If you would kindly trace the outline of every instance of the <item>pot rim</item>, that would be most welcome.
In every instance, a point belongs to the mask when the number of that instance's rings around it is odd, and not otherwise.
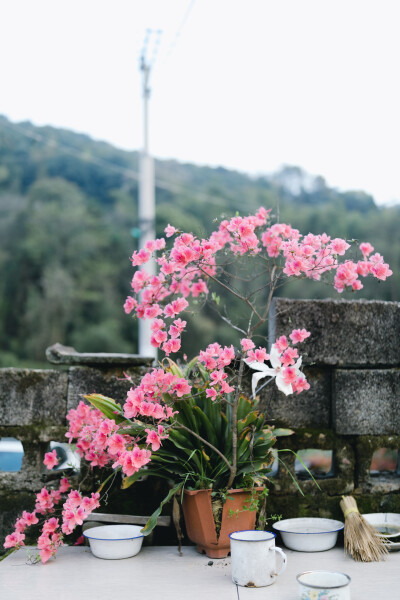
[[[246,529],[248,530],[240,530],[233,532],[229,534],[229,538],[232,540],[242,542],[263,542],[268,541],[265,539],[256,539],[258,540],[252,539],[240,539],[232,538],[232,536],[238,533],[252,532],[256,531],[260,531],[260,533],[264,533],[269,534],[273,537],[269,537],[268,539],[269,540],[273,538],[276,538],[276,534],[273,532],[262,530],[252,530]]]
[[[192,490],[184,489],[184,494],[194,495],[203,492],[208,492],[219,491],[212,488],[203,488],[205,489]],[[232,494],[236,493],[243,492],[251,493],[252,489],[243,488],[233,489],[232,488],[227,491],[228,494]],[[265,485],[260,487],[254,487],[253,490],[257,491],[261,491],[265,489]]]
[[[337,589],[347,587],[351,582],[350,576],[345,573],[337,571],[318,570],[312,571],[314,570],[310,570],[301,573],[296,576],[298,583],[303,586],[312,588],[317,589],[327,589],[327,587],[330,589]],[[344,576],[347,580],[347,582],[342,584],[336,585],[325,586],[302,582],[299,578],[305,575],[311,574],[312,573],[326,573]]]

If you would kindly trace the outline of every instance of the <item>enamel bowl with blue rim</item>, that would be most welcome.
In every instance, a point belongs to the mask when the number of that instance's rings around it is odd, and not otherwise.
[[[280,533],[283,542],[286,547],[290,549],[302,552],[316,552],[328,550],[336,545],[338,533],[345,527],[343,522],[325,518],[303,517],[305,518],[295,518],[282,520],[273,524],[273,528]]]
[[[144,537],[141,531],[142,526],[118,524],[114,525],[108,525],[90,528],[86,530],[83,534],[89,541],[91,551],[94,556],[104,559],[122,559],[132,557],[136,555],[140,552]]]

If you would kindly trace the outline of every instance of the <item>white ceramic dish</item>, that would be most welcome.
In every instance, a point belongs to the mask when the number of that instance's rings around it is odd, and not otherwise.
[[[315,552],[327,550],[335,546],[337,540],[338,532],[344,528],[344,522],[323,518],[310,518],[297,518],[282,520],[272,525],[275,530],[280,532],[283,542],[287,548],[303,552]]]
[[[391,540],[387,540],[387,547],[389,551],[399,551],[400,549],[400,542],[392,542]]]
[[[382,538],[389,539],[394,542],[400,542],[400,514],[394,513],[370,513],[361,515],[374,527]]]
[[[83,534],[89,541],[91,550],[94,556],[104,559],[122,559],[132,557],[139,553],[142,545],[144,535],[140,532],[141,526],[131,525],[124,525],[108,525],[87,529]]]

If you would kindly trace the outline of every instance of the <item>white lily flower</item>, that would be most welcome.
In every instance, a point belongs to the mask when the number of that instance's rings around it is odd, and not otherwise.
[[[275,344],[271,346],[270,359],[272,367],[268,367],[266,364],[255,361],[253,362],[245,360],[247,365],[258,372],[253,374],[252,379],[252,391],[253,397],[255,396],[257,385],[260,380],[268,376],[275,377],[275,382],[279,390],[283,392],[285,395],[289,395],[293,393],[293,389],[291,384],[285,383],[283,372],[284,368],[282,365],[280,358],[280,354]],[[300,357],[294,365],[296,375],[298,376],[301,374],[300,369],[302,358]]]

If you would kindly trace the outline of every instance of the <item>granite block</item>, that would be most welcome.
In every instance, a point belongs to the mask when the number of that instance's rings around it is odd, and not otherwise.
[[[34,370],[11,368],[0,369],[0,426],[18,426],[35,425],[40,426],[63,425],[65,421],[67,398],[68,374],[63,372],[52,370]]]
[[[397,435],[400,430],[400,369],[379,369],[349,370],[339,369],[334,372],[333,381],[333,426],[336,433],[346,435]]]
[[[373,366],[387,367],[400,365],[400,303],[392,302],[359,300],[355,301],[341,300],[292,300],[281,298],[275,298],[270,311],[269,339],[272,344],[278,336],[290,334],[293,329],[304,328],[311,332],[311,336],[304,342],[298,345],[299,352],[303,357],[303,362],[308,364],[344,366]]]

